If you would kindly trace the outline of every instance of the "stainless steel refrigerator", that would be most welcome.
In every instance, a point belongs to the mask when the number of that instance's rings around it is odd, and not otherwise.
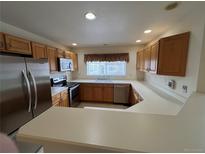
[[[37,60],[37,59],[21,57],[4,55],[0,55],[0,127],[1,125],[0,131],[9,135],[15,132],[19,128],[40,114],[48,109],[52,105],[51,96],[51,92],[49,74],[49,67],[47,59],[41,59]],[[33,152],[31,151],[22,151],[25,152]]]

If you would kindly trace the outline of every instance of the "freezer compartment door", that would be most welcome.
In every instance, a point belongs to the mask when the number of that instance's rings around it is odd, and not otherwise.
[[[32,107],[34,115],[35,116],[37,116],[52,106],[51,95],[51,87],[50,82],[49,69],[48,60],[46,59],[39,59],[25,58],[27,68],[27,72],[29,80],[31,85],[32,99]]]
[[[26,68],[24,58],[20,57],[16,57],[10,56],[0,55],[0,92],[1,100],[0,98],[1,114],[1,131],[7,134],[9,134],[23,125],[32,119],[32,111],[31,113],[29,102],[31,102],[31,96],[29,92],[29,84],[27,79],[23,73],[23,70],[25,74],[26,72]]]

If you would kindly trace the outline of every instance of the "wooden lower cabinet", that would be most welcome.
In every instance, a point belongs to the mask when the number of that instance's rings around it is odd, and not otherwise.
[[[110,103],[114,102],[114,85],[112,84],[104,84],[103,91],[104,89],[103,96],[103,101],[106,102],[112,102]]]
[[[96,102],[103,102],[104,100],[103,99],[103,95],[104,91],[103,86],[102,84],[94,84],[92,87],[93,92],[92,97],[93,101]]]
[[[129,98],[129,103],[131,106],[136,104],[140,102],[141,101],[140,98],[139,94],[130,86],[130,90],[129,95],[130,93]]]
[[[53,96],[52,97],[52,104],[55,106],[60,106],[61,98],[60,93],[57,94]]]
[[[52,104],[55,106],[69,107],[69,101],[68,97],[69,99],[69,95],[66,89],[65,91],[63,91],[59,93],[55,94],[57,95],[52,96]]]
[[[114,101],[114,85],[112,84],[102,84],[86,83],[82,83],[80,86],[80,98],[83,103],[83,101],[88,102],[102,102],[113,103]]]

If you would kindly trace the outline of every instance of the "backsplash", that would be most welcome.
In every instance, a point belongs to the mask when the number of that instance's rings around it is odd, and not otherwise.
[[[55,78],[59,77],[66,76],[66,78],[68,82],[72,80],[72,72],[66,71],[68,72],[56,72],[50,73],[50,78]]]

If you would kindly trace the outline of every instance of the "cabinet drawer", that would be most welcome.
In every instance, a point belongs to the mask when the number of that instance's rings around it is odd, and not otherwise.
[[[6,50],[16,53],[24,54],[29,55],[31,55],[32,54],[31,49],[31,45],[29,40],[27,40],[20,38],[10,35],[6,34],[5,36],[6,44]]]

